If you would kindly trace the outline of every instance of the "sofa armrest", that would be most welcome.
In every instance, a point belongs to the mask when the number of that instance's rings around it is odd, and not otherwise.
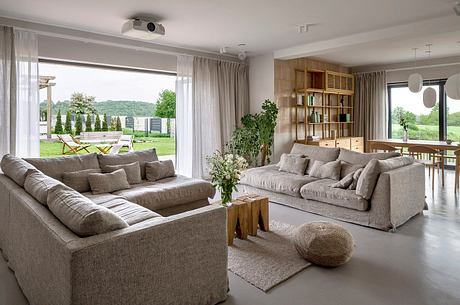
[[[425,206],[425,169],[423,164],[414,163],[410,165],[382,173],[379,178],[371,199],[370,222],[374,223],[378,223],[382,226],[386,226],[390,229],[395,229],[412,217],[422,212]]]
[[[168,217],[149,220],[124,229],[74,241],[69,244],[71,250],[72,304],[181,304],[214,304],[224,300],[228,291],[227,270],[226,209],[218,206],[208,206],[198,209]]]

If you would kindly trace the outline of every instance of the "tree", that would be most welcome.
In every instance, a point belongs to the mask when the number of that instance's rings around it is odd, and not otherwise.
[[[112,131],[116,131],[116,118],[114,117],[111,118],[110,126],[110,130]]]
[[[94,131],[99,132],[101,131],[101,123],[100,118],[98,114],[96,114],[94,127]]]
[[[75,135],[80,135],[82,131],[82,120],[81,115],[82,114],[78,113],[76,118],[75,127],[76,131],[75,129]]]
[[[87,132],[91,132],[92,130],[92,126],[91,115],[88,113],[86,117],[85,127],[85,131]]]
[[[70,101],[69,109],[72,113],[79,114],[96,113],[94,104],[95,100],[95,97],[91,96],[87,96],[86,94],[78,92],[72,94]]]
[[[168,118],[167,125],[168,134],[170,134],[170,120],[168,119],[175,118],[176,114],[176,95],[174,91],[168,90],[166,89],[161,92],[158,99],[157,100],[155,110],[155,116],[158,117],[163,118]]]
[[[107,117],[106,113],[104,113],[102,125],[102,131],[108,131],[109,129],[107,119]]]
[[[64,130],[63,130],[61,114],[61,113],[60,109],[57,114],[56,122],[55,127],[55,131],[54,129],[55,134],[63,134]]]
[[[116,122],[116,131],[122,131],[122,126],[120,117],[117,117]]]
[[[64,128],[66,133],[68,134],[72,134],[72,129],[71,116],[69,111],[66,112],[66,117],[65,126]]]

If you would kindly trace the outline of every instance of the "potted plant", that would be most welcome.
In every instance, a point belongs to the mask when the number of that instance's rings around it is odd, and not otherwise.
[[[399,117],[399,123],[400,125],[403,129],[403,141],[406,142],[407,142],[408,138],[408,130],[409,124],[405,113],[401,113]]]
[[[241,172],[247,168],[247,163],[244,158],[234,154],[224,153],[218,151],[212,155],[207,157],[207,160],[210,166],[210,173],[212,185],[219,190],[221,194],[222,205],[227,206],[231,205],[233,191],[237,191],[236,185],[237,185],[240,179]]]

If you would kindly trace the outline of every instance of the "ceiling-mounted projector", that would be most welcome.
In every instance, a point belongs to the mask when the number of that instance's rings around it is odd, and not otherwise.
[[[123,24],[122,29],[122,34],[128,36],[140,39],[144,39],[149,40],[165,35],[165,29],[163,25],[151,20],[144,18],[137,17],[133,19],[129,20]]]

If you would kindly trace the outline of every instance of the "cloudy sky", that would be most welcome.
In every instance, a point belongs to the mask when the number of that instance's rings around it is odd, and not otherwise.
[[[175,76],[118,70],[76,66],[56,64],[40,63],[40,75],[55,76],[55,85],[52,92],[53,102],[69,100],[72,93],[77,92],[82,92],[88,95],[96,97],[96,101],[115,100],[128,100],[149,102],[154,103],[162,90],[166,89],[175,90]],[[46,100],[46,90],[40,90],[40,101]]]

